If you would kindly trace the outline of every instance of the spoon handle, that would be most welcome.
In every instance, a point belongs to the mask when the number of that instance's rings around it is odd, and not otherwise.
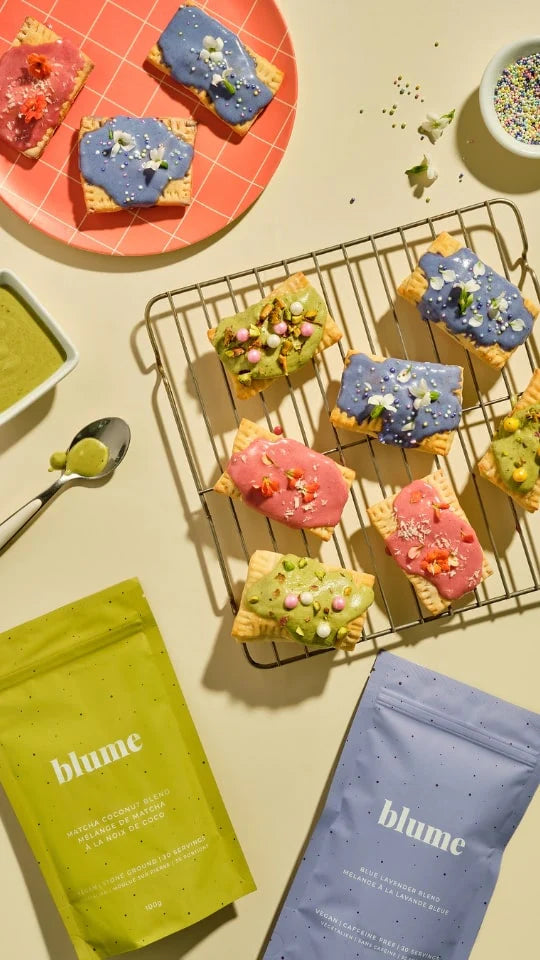
[[[51,497],[60,489],[61,484],[58,480],[43,492],[20,508],[0,524],[0,550],[2,550],[16,535],[38,512]]]

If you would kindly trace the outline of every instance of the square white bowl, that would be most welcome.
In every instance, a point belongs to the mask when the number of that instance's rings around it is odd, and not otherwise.
[[[0,269],[0,286],[9,288],[26,304],[61,348],[65,355],[65,359],[62,365],[45,380],[24,396],[0,413],[0,426],[6,423],[50,390],[69,373],[74,369],[78,362],[79,356],[78,352],[73,344],[46,309],[36,299],[26,285],[15,275],[10,270]]]

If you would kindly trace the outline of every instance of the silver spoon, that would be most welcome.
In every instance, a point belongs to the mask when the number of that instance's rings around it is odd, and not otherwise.
[[[73,438],[69,450],[81,440],[92,437],[99,440],[109,449],[109,459],[104,469],[97,476],[85,477],[76,473],[67,473],[63,471],[53,484],[6,519],[0,526],[0,550],[4,548],[16,535],[43,507],[47,502],[69,483],[82,480],[90,482],[100,481],[109,477],[124,458],[130,443],[130,429],[124,420],[114,417],[95,421],[84,428]]]

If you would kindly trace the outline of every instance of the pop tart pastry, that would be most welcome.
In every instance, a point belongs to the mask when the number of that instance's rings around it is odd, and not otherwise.
[[[416,306],[424,319],[439,324],[456,340],[469,351],[496,369],[502,369],[516,348],[525,342],[530,334],[540,307],[523,296],[517,287],[480,260],[475,253],[444,231],[432,243],[413,272],[398,288],[398,293]]]
[[[215,491],[230,497],[241,498],[247,505],[268,517],[294,529],[305,529],[326,541],[331,538],[334,528],[340,520],[355,474],[353,470],[338,464],[325,455],[311,449],[295,440],[278,436],[244,418],[238,428],[233,447],[233,454],[225,472],[213,487]]]
[[[339,395],[330,416],[335,426],[371,436],[383,443],[408,448],[414,448],[442,455],[448,454],[461,417],[463,371],[461,367],[393,358],[386,358],[351,350],[346,357]]]
[[[27,17],[13,43],[0,59],[0,140],[13,147],[29,158],[36,159],[40,156],[86,81],[93,67],[93,62],[69,40],[61,38],[42,23],[31,17]]]
[[[222,319],[218,326],[208,331],[208,337],[232,380],[237,396],[241,399],[247,399],[264,390],[275,381],[303,367],[320,352],[338,342],[343,335],[330,315],[323,299],[302,273],[296,273],[276,286],[267,297],[234,316]]]
[[[251,556],[246,582],[231,634],[239,642],[258,640],[285,640],[326,648],[331,647],[351,651],[361,638],[366,612],[374,598],[373,589],[374,579],[372,575],[325,564],[317,559],[258,550]]]
[[[138,118],[118,116],[111,118],[83,117],[79,133],[79,165],[86,206],[89,212],[108,213],[135,206],[185,206],[191,202],[193,148],[197,126],[195,120],[182,118]]]
[[[368,514],[373,524],[384,539],[387,550],[394,558],[413,586],[418,597],[431,614],[443,613],[453,602],[476,588],[492,571],[484,555],[475,532],[469,523],[449,480],[443,471],[439,470],[422,479],[413,481],[396,494],[368,508]]]
[[[223,120],[240,135],[245,135],[255,120],[274,97],[283,79],[283,71],[245,45],[236,34],[215,18],[190,1],[186,0],[179,8],[147,56],[148,61],[159,70],[190,90],[206,108]]]
[[[540,508],[540,370],[536,369],[525,391],[513,406],[511,413],[502,420],[497,434],[492,441],[489,448],[478,464],[479,473],[504,492],[527,511],[534,512]]]

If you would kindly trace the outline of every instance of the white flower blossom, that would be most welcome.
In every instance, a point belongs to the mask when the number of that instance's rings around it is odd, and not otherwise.
[[[224,40],[220,37],[215,38],[207,34],[203,39],[203,46],[198,57],[206,63],[219,63],[223,61],[223,55],[222,53],[224,45]]]
[[[442,276],[434,276],[430,278],[430,285],[433,289],[438,291],[442,289],[444,285],[444,281]]]
[[[470,318],[468,322],[469,326],[474,328],[479,327],[483,324],[483,319],[482,315],[478,314],[473,314]]]
[[[136,146],[136,141],[133,135],[129,133],[117,129],[113,131],[112,141],[113,142],[110,153],[111,156],[116,156],[120,151],[129,152]]]
[[[149,154],[150,158],[147,162],[144,163],[142,169],[156,171],[165,163],[164,158],[165,148],[164,144],[151,149]]]
[[[455,108],[447,113],[442,115],[438,115],[434,113],[428,113],[426,118],[420,126],[420,130],[429,136],[433,143],[437,141],[442,135],[445,129],[453,120],[455,113]]]
[[[429,154],[424,154],[422,161],[404,172],[408,175],[417,175],[421,174],[424,175],[425,179],[431,183],[435,181],[438,177],[438,172],[433,163]]]
[[[498,297],[492,299],[488,308],[488,314],[491,319],[500,319],[500,314],[508,309],[509,304],[506,298],[502,294]]]
[[[510,327],[516,332],[520,332],[524,330],[525,326],[523,319],[519,318],[510,321]]]
[[[463,282],[459,282],[455,285],[467,293],[472,293],[476,292],[480,289],[480,285],[473,279]]]
[[[396,412],[395,403],[395,398],[393,394],[389,393],[383,395],[372,395],[368,400],[368,404],[373,406],[376,408],[380,407],[382,410],[386,410],[390,412]]]
[[[473,266],[472,271],[475,277],[483,276],[485,274],[486,270],[485,264],[478,260]]]
[[[456,279],[456,274],[454,270],[450,269],[441,269],[441,276],[445,284],[446,283],[454,283]]]
[[[233,70],[230,68],[226,68],[220,73],[214,73],[212,77],[212,85],[217,86],[223,83],[227,89],[230,93],[234,93],[236,89],[229,79],[229,77],[233,74]]]
[[[428,407],[432,401],[438,399],[439,395],[439,391],[432,391],[424,377],[420,381],[409,386],[409,393],[415,398],[413,404],[415,411],[425,407]]]
[[[398,373],[395,379],[400,383],[407,383],[411,378],[411,364]]]

